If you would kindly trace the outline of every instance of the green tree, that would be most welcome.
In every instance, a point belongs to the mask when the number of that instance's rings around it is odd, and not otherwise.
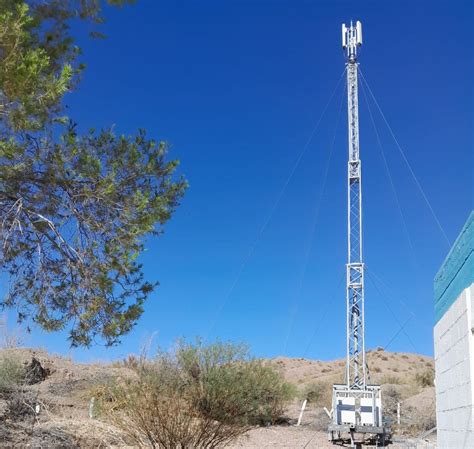
[[[43,328],[52,331],[68,327],[72,346],[90,345],[96,337],[112,345],[133,327],[143,311],[143,304],[156,284],[145,280],[137,258],[143,250],[146,236],[159,234],[175,210],[186,188],[185,180],[176,176],[177,160],[166,160],[167,144],[147,139],[145,131],[141,130],[134,136],[117,136],[111,129],[79,135],[75,125],[63,115],[65,94],[73,90],[84,67],[79,62],[80,51],[69,32],[70,22],[77,19],[90,20],[100,28],[102,6],[100,0],[0,0],[0,264],[9,281],[7,292],[0,305],[17,310],[19,320],[31,319]],[[106,3],[118,6],[131,1],[110,0]]]

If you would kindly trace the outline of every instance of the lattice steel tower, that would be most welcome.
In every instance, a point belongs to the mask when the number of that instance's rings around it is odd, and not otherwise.
[[[342,25],[342,44],[347,57],[346,65],[348,105],[348,160],[347,211],[348,255],[346,268],[347,338],[346,383],[333,385],[333,394],[332,421],[328,427],[328,439],[334,443],[341,444],[349,441],[354,448],[362,448],[362,444],[369,442],[385,444],[391,433],[390,427],[386,426],[383,419],[381,386],[368,383],[368,372],[366,362],[364,334],[364,268],[362,248],[362,176],[359,149],[358,79],[357,51],[362,44],[362,26],[358,20],[355,25]]]
[[[346,379],[347,387],[351,389],[365,389],[367,384],[364,335],[364,268],[362,246],[362,181],[361,164],[359,152],[358,80],[358,74],[357,51],[362,43],[362,29],[361,24],[358,20],[354,27],[351,21],[350,27],[343,26],[342,31],[343,48],[347,51],[347,65],[348,127],[349,158],[348,165],[347,208],[348,256],[346,270],[347,332],[347,346]]]

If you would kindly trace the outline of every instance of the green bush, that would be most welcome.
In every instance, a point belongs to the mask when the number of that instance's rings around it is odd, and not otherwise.
[[[150,445],[154,447],[214,447],[231,441],[246,431],[252,426],[273,423],[281,417],[287,400],[291,398],[294,390],[274,367],[260,360],[251,358],[245,346],[220,343],[211,344],[206,346],[201,343],[191,344],[181,341],[171,353],[160,352],[154,360],[142,359],[139,364],[131,364],[137,376],[105,387],[99,398],[99,411],[129,436],[138,445]]]
[[[5,351],[5,353],[0,353],[0,394],[4,394],[9,392],[23,383],[25,379],[25,369],[23,365],[14,357],[10,354]]]

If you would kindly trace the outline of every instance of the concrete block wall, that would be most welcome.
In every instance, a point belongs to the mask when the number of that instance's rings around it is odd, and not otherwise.
[[[434,291],[436,324],[434,328],[436,400],[437,404],[437,432],[439,449],[463,449],[474,448],[474,254],[474,213],[473,211],[435,278]]]
[[[455,449],[474,448],[474,370],[472,365],[474,360],[474,344],[472,315],[474,296],[474,284],[465,289],[444,315],[434,328],[436,384],[438,449]]]

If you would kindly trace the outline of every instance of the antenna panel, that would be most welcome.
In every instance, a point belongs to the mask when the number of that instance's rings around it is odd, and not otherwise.
[[[344,23],[343,25],[342,23],[342,47],[345,48],[347,47],[347,28]]]
[[[358,46],[362,45],[362,25],[360,21],[357,21],[356,24],[357,43]]]

